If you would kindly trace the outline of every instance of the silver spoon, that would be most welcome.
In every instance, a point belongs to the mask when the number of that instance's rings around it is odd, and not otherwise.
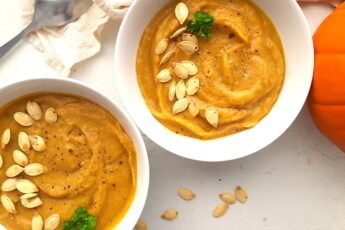
[[[339,5],[343,2],[345,1],[343,0],[297,0],[300,2],[322,2],[330,5],[334,7],[340,6]]]
[[[35,11],[32,22],[21,32],[12,39],[0,47],[0,58],[1,58],[18,43],[21,39],[34,30],[43,27],[51,27],[62,26],[67,24],[75,20],[81,16],[92,4],[92,0],[36,0],[35,5]]]

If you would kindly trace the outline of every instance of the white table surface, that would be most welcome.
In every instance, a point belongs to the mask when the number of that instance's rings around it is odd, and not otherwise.
[[[345,229],[345,155],[321,135],[314,125],[305,107],[292,126],[275,142],[261,151],[251,156],[238,160],[221,163],[202,163],[180,158],[164,150],[148,139],[144,137],[149,154],[151,169],[151,179],[149,195],[142,217],[148,224],[149,229],[167,230],[172,229],[211,229],[215,230],[232,229],[257,230],[259,229],[286,230],[338,230]],[[106,25],[102,40],[103,46],[101,52],[94,57],[76,66],[72,77],[88,84],[118,101],[114,79],[113,57],[114,43],[119,23],[111,22]],[[5,59],[0,61],[0,86],[9,82],[39,76],[58,76],[53,70],[46,66],[41,54],[28,44],[22,43]],[[214,207],[219,203],[218,194],[227,191],[233,192],[236,185],[241,185],[247,190],[249,197],[248,203],[244,205],[238,204],[231,206],[227,214],[219,219],[213,218],[211,214]],[[18,15],[11,14],[11,10],[0,7],[0,45],[9,39],[20,30]],[[302,7],[313,31],[326,16],[331,12],[331,8],[321,5],[303,5]],[[197,198],[190,202],[186,202],[177,197],[176,192],[179,187],[189,187],[196,192]],[[169,208],[175,208],[179,210],[179,215],[177,219],[171,222],[161,220],[160,216],[163,210]],[[2,4],[9,0],[0,0]]]

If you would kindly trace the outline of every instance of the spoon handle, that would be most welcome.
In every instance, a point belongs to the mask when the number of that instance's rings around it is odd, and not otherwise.
[[[20,40],[28,34],[34,29],[36,28],[36,24],[33,20],[33,22],[27,26],[24,30],[17,35],[2,46],[0,48],[0,59],[6,55]]]

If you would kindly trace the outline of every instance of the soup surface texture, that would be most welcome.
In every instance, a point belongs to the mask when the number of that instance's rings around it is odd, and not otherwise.
[[[136,188],[136,154],[133,144],[119,122],[107,111],[98,105],[82,97],[62,94],[40,93],[22,97],[0,108],[0,127],[4,130],[9,127],[11,134],[10,141],[1,152],[3,164],[0,170],[0,180],[1,184],[7,179],[6,170],[15,163],[12,154],[14,150],[20,150],[18,146],[18,132],[24,132],[30,135],[38,135],[44,138],[47,149],[39,153],[32,148],[25,153],[29,162],[42,164],[44,168],[43,174],[36,176],[28,176],[23,172],[15,178],[31,180],[38,188],[38,195],[43,203],[40,207],[30,209],[23,206],[20,200],[20,191],[3,192],[14,202],[17,214],[9,214],[0,204],[0,223],[9,229],[31,229],[31,220],[35,213],[39,213],[45,221],[51,214],[59,214],[61,219],[58,229],[62,229],[64,221],[70,219],[77,208],[85,207],[89,213],[95,216],[97,221],[96,229],[112,229],[121,219],[128,209],[133,199]],[[36,121],[29,127],[23,127],[14,120],[14,112],[26,112],[26,105],[29,100],[37,102],[42,111],[42,118]],[[49,108],[55,108],[59,119],[54,123],[48,123],[45,119],[45,111]]]
[[[189,12],[187,20],[181,25],[175,15],[175,7],[180,1],[173,0],[156,14],[144,31],[140,42],[136,60],[137,80],[144,99],[150,111],[165,127],[178,134],[200,139],[214,139],[232,134],[254,126],[266,115],[270,112],[279,95],[284,80],[285,68],[283,49],[278,32],[266,14],[257,6],[249,0],[184,0]],[[177,113],[173,113],[173,106],[177,99],[169,100],[169,91],[172,84],[180,82],[181,78],[175,75],[174,64],[186,61],[192,61],[198,68],[198,73],[193,77],[199,79],[199,88],[196,94],[188,95],[188,90],[185,97],[199,109],[197,115],[189,112],[189,108]],[[198,50],[193,53],[184,52],[178,45],[183,40],[183,34],[174,38],[170,38],[179,28],[187,27],[188,21],[195,21],[195,12],[205,12],[214,17],[214,22],[211,39],[197,38]],[[156,78],[162,69],[168,69],[172,76],[172,80],[165,82],[159,82]],[[167,50],[161,54],[156,54],[156,47],[163,38],[169,38],[169,44]],[[206,112],[210,107],[216,114],[211,120],[216,117],[217,123],[208,122]],[[165,63],[159,64],[168,51],[174,51],[173,55]],[[183,80],[186,86],[191,76]]]

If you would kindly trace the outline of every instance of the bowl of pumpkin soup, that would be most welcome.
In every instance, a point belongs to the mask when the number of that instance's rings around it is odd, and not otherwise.
[[[313,67],[313,49],[311,35],[305,19],[295,0],[280,1],[258,0],[204,0],[200,1],[190,0],[152,0],[149,5],[143,1],[136,0],[126,16],[119,31],[115,51],[115,66],[117,86],[123,105],[140,129],[150,138],[164,148],[178,155],[195,160],[208,161],[222,161],[240,158],[258,151],[277,139],[292,123],[303,106],[311,84]]]
[[[0,89],[0,112],[1,134],[0,175],[1,190],[0,205],[0,223],[3,229],[66,229],[132,229],[137,221],[144,206],[148,190],[149,180],[149,167],[147,155],[143,140],[135,125],[128,116],[114,101],[83,84],[73,80],[49,78],[40,78],[13,83]]]

